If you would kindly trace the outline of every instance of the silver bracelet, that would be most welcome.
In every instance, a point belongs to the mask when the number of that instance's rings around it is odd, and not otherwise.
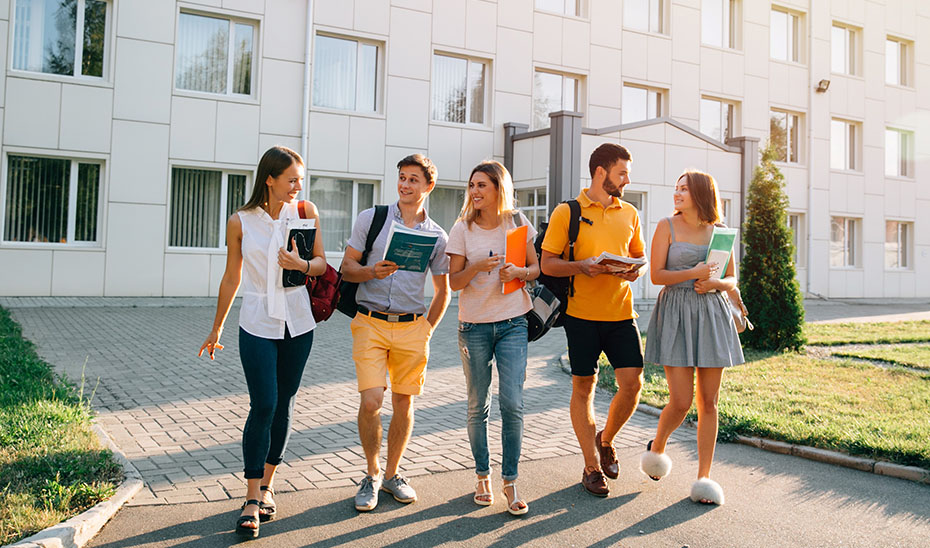
[[[305,271],[305,274],[309,276],[309,274],[311,266],[310,261],[305,259],[305,260],[307,263],[307,267]]]

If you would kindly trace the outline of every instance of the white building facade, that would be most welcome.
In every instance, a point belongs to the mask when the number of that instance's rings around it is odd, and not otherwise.
[[[449,229],[459,209],[470,168],[485,158],[505,159],[506,123],[524,124],[528,138],[510,141],[519,205],[537,221],[544,220],[554,201],[547,196],[550,139],[545,131],[552,111],[581,113],[583,161],[599,142],[627,144],[635,158],[628,198],[641,208],[648,242],[656,224],[671,212],[674,181],[686,167],[708,170],[719,180],[729,225],[739,224],[742,199],[739,137],[775,142],[788,193],[801,290],[831,298],[930,297],[930,221],[919,213],[930,205],[930,2],[901,0],[205,0],[0,0],[0,229],[0,295],[215,296],[225,263],[225,219],[243,202],[262,151],[277,143],[296,149],[308,160],[304,195],[320,207],[328,259],[336,265],[359,210],[396,199],[396,161],[416,151],[429,155],[439,168],[439,183],[428,204],[431,215]],[[652,297],[658,290],[642,282],[638,295]]]

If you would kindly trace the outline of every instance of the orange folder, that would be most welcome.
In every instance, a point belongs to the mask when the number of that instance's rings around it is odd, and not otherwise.
[[[521,268],[526,266],[527,241],[528,227],[524,225],[507,231],[505,243],[505,263],[509,263]],[[507,294],[511,293],[520,289],[527,284],[524,280],[514,279],[503,284],[502,293]]]

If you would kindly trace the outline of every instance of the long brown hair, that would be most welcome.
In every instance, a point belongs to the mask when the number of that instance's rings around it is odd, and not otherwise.
[[[686,170],[679,178],[679,180],[683,177],[687,178],[688,190],[697,213],[699,220],[711,224],[715,224],[721,222],[720,205],[716,182],[713,177],[709,174],[696,170]],[[681,212],[676,210],[675,215],[681,214]]]
[[[287,147],[278,145],[267,150],[262,157],[257,168],[252,191],[249,200],[238,210],[242,211],[262,207],[268,202],[269,189],[267,183],[269,177],[276,178],[293,164],[296,163],[302,167],[306,164],[298,153]]]
[[[491,160],[480,162],[472,171],[468,179],[469,183],[475,174],[480,172],[488,176],[496,188],[498,196],[497,213],[498,217],[507,213],[511,214],[515,211],[514,202],[514,189],[511,175],[501,163]],[[469,230],[478,213],[469,195],[468,188],[466,185],[465,199],[458,219],[465,221]]]

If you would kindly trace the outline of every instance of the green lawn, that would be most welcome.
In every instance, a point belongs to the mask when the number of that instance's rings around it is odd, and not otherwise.
[[[5,309],[0,308],[0,545],[10,543],[71,517],[112,495],[122,473],[111,452],[103,447],[91,429],[91,414],[88,406],[75,388],[55,375],[50,366],[38,358],[32,344],[22,338],[20,328]]]
[[[838,349],[831,352],[836,356],[875,360],[891,364],[926,370],[930,371],[930,345],[883,345],[879,346],[855,347]]]
[[[852,344],[870,344],[920,342],[930,342],[930,320],[914,321],[874,323],[806,324],[804,329],[808,340],[808,345],[830,346]]]
[[[821,359],[798,353],[762,353],[746,351],[747,363],[726,370],[719,398],[720,438],[726,440],[737,434],[761,437],[846,452],[851,454],[930,468],[930,422],[927,418],[930,407],[930,374],[896,369],[885,369],[853,360]],[[649,364],[646,368],[642,402],[657,407],[664,407],[669,397],[663,368]],[[613,375],[602,356],[601,384],[614,387]],[[697,418],[693,407],[689,418]]]

